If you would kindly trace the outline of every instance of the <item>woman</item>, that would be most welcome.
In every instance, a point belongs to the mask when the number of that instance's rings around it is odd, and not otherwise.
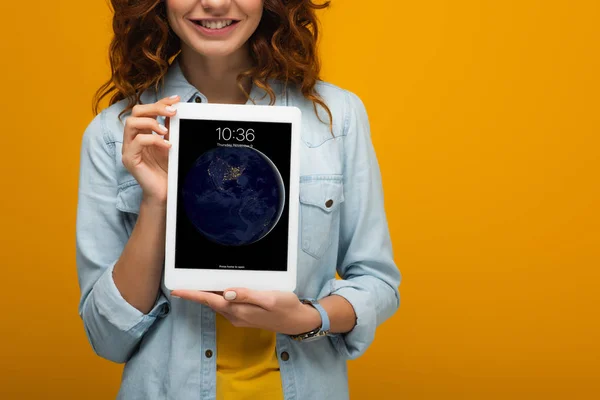
[[[118,397],[125,399],[348,399],[346,360],[360,356],[373,340],[376,327],[393,314],[398,307],[400,275],[394,263],[385,213],[379,168],[371,142],[367,115],[361,100],[351,92],[318,80],[316,9],[326,7],[307,0],[164,0],[113,0],[115,35],[110,48],[112,78],[97,92],[95,110],[101,98],[113,92],[109,107],[98,114],[87,128],[82,139],[77,218],[77,264],[81,295],[79,310],[90,343],[97,354],[115,362],[126,363]],[[190,291],[168,291],[161,282],[164,256],[169,118],[176,114],[169,105],[182,101],[240,104],[273,104],[299,107],[302,111],[299,245],[297,290],[293,293],[253,291],[234,287],[222,294]]]

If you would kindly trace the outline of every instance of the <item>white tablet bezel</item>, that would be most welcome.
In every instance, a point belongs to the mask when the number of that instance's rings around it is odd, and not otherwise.
[[[164,284],[168,290],[185,289],[219,291],[234,287],[242,287],[258,290],[271,290],[294,291],[296,287],[298,242],[299,154],[301,111],[297,107],[256,105],[239,105],[208,103],[178,103],[174,105],[178,112],[170,121],[169,141],[173,144],[169,151],[168,174],[168,189],[166,227]],[[177,206],[177,197],[179,146],[179,127],[180,119],[192,119],[263,122],[286,122],[292,124],[291,136],[291,156],[289,190],[289,219],[287,271],[275,271],[180,269],[174,267],[176,239],[175,235]]]

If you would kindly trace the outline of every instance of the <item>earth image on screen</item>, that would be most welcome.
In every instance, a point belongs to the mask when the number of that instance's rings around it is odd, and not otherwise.
[[[275,165],[265,154],[251,147],[217,147],[207,151],[198,157],[185,177],[181,194],[186,215],[197,230],[208,239],[219,244],[229,246],[239,246],[251,244],[265,237],[277,224],[283,212],[285,195],[284,183],[280,173]]]

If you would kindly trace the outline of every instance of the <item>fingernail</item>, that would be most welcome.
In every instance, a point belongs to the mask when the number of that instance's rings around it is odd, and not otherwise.
[[[235,300],[237,296],[236,292],[234,291],[228,291],[224,293],[224,298],[227,300]]]
[[[169,112],[175,112],[176,110],[176,108],[171,106],[166,106],[165,109]]]
[[[172,298],[175,298],[180,299],[181,297],[175,295],[171,295]]]
[[[163,139],[165,143],[169,145],[170,147],[172,144],[172,143],[165,139]]]
[[[173,95],[168,98],[173,99],[174,99],[178,97],[178,95],[176,94],[174,95]]]
[[[168,130],[164,125],[160,124],[159,123],[159,128],[164,132],[168,132]]]

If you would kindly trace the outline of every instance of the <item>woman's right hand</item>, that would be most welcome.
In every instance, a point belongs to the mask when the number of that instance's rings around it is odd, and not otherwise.
[[[122,151],[122,160],[124,165],[140,185],[143,191],[144,200],[161,205],[166,205],[167,193],[168,159],[170,143],[166,141],[169,137],[168,131],[170,118],[176,114],[176,109],[170,106],[179,102],[179,96],[164,98],[152,104],[135,105],[130,116],[126,119],[124,133]],[[160,125],[156,119],[157,116],[166,116],[165,126]],[[159,135],[152,135],[153,130]]]

